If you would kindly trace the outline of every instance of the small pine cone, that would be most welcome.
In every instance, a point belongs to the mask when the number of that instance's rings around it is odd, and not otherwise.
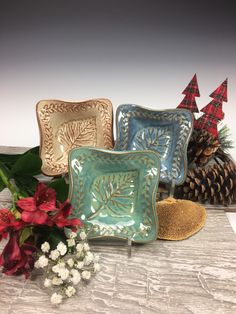
[[[207,164],[208,161],[212,158],[219,147],[220,145],[218,139],[214,138],[210,133],[205,130],[194,130],[191,137],[188,147],[188,160],[189,164],[194,162],[195,164],[201,166]]]
[[[186,199],[194,201],[203,203],[208,202],[212,204],[217,204],[230,205],[236,201],[236,164],[231,160],[221,163],[215,163],[211,165],[203,167],[197,167],[193,169],[188,171],[186,179],[184,183],[180,186],[176,188],[175,195],[176,198]]]

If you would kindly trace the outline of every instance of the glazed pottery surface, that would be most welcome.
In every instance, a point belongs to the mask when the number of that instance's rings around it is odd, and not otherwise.
[[[69,155],[70,196],[69,197],[74,209],[73,216],[81,219],[89,229],[89,238],[112,237],[123,239],[130,239],[135,242],[147,242],[155,240],[157,236],[156,192],[158,187],[160,163],[158,155],[152,151],[117,152],[92,148],[78,148],[72,150]]]
[[[46,100],[40,101],[37,105],[37,116],[41,135],[40,152],[41,158],[43,162],[42,169],[43,173],[50,176],[59,175],[68,172],[68,154],[71,149],[75,147],[92,146],[92,147],[109,148],[113,148],[112,116],[113,118],[112,107],[112,103],[107,99],[95,99],[82,102],[68,102],[57,100]]]
[[[181,184],[184,182],[187,170],[187,147],[192,131],[192,114],[187,110],[182,109],[164,110],[160,111],[152,110],[135,105],[120,105],[117,110],[116,115],[116,124],[117,138],[115,148],[115,150],[121,151],[130,150],[153,150],[159,154],[161,161],[160,181],[166,183],[170,183],[174,180],[176,184]]]

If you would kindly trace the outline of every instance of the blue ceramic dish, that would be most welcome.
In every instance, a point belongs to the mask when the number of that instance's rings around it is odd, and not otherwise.
[[[69,197],[74,209],[73,216],[81,219],[89,230],[89,238],[112,237],[123,239],[130,239],[131,241],[143,243],[155,240],[157,236],[156,194],[158,185],[160,168],[160,163],[158,155],[152,151],[117,152],[113,151],[91,148],[75,148],[69,154],[69,165],[70,187]]]
[[[160,181],[166,183],[179,185],[183,183],[185,179],[187,170],[187,147],[192,132],[193,122],[192,112],[182,109],[177,109],[158,111],[149,109],[134,105],[125,104],[119,106],[116,112],[116,131],[117,137],[116,144],[114,149],[119,151],[134,150],[153,150],[159,153],[161,161],[161,166]]]

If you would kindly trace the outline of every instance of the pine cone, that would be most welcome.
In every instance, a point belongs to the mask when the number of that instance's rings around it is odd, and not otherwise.
[[[197,167],[193,169],[188,171],[186,179],[183,185],[177,187],[175,193],[175,197],[204,203],[208,202],[212,204],[218,204],[229,205],[236,201],[236,197],[235,193],[236,189],[236,166],[234,162],[228,158],[228,160],[222,163],[217,163],[204,167]]]
[[[189,164],[194,163],[199,166],[205,165],[212,158],[219,147],[220,145],[218,139],[214,138],[210,133],[205,130],[194,130],[191,137],[188,147],[188,162]]]

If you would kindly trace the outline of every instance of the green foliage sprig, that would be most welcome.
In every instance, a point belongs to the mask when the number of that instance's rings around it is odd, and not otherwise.
[[[38,146],[29,150],[22,154],[0,154],[0,193],[3,189],[7,188],[10,190],[15,200],[19,199],[21,197],[25,197],[33,195],[37,185],[39,182],[38,176],[42,174],[41,171],[42,161],[39,155],[39,148]],[[68,196],[68,185],[63,177],[59,177],[55,178],[46,178],[46,184],[51,187],[56,191],[57,195],[57,199],[62,202],[66,200]]]

